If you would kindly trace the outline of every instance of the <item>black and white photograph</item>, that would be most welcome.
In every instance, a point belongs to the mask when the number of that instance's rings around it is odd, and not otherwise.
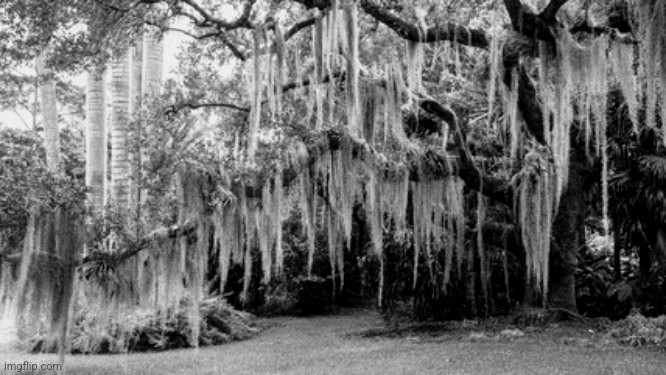
[[[0,374],[112,375],[666,375],[666,0],[0,0]]]

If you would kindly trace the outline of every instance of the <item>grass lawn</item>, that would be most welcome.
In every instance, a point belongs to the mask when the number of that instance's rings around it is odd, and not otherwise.
[[[427,374],[450,375],[463,374],[478,375],[517,374],[594,374],[649,375],[666,374],[666,353],[651,349],[637,349],[612,345],[591,345],[563,339],[563,335],[575,334],[580,337],[589,335],[585,329],[528,334],[511,340],[488,340],[474,341],[467,339],[469,332],[442,332],[435,334],[408,334],[397,337],[363,335],[358,334],[382,326],[376,312],[356,312],[336,316],[305,318],[276,318],[265,321],[270,327],[253,339],[216,347],[156,353],[102,356],[68,356],[64,371],[54,373],[111,375],[124,374],[160,375],[165,374],[302,374],[306,375],[325,374]],[[4,353],[0,362],[0,375],[5,363],[42,363],[57,362],[54,355],[33,355]],[[25,372],[21,374],[45,374],[49,372]]]

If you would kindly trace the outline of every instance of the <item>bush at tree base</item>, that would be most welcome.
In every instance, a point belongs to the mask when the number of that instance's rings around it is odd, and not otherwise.
[[[117,323],[106,325],[98,323],[99,312],[89,308],[80,309],[73,321],[71,332],[71,354],[113,354],[133,352],[160,351],[172,349],[194,347],[189,337],[192,331],[191,322],[188,315],[192,310],[190,301],[182,300],[178,306],[163,311],[153,312],[140,309],[116,318]],[[200,332],[197,346],[211,346],[249,338],[260,332],[254,323],[254,318],[251,314],[236,310],[220,297],[205,299],[199,306],[200,320]],[[23,339],[21,346],[31,352],[57,352],[56,343],[47,341],[43,335]]]

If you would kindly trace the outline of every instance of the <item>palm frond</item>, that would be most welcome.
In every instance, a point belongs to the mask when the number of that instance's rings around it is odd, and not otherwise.
[[[655,155],[646,155],[639,158],[638,167],[644,179],[648,181],[655,186],[666,186],[666,157]]]

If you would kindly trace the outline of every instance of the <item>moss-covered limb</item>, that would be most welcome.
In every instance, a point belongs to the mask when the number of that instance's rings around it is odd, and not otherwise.
[[[443,41],[450,41],[469,46],[487,49],[490,45],[490,36],[483,30],[479,29],[469,28],[463,25],[449,22],[443,24],[428,28],[424,34],[421,28],[415,23],[411,23],[390,12],[388,8],[371,0],[361,0],[359,4],[365,13],[389,27],[402,38],[407,40],[416,42],[433,43]],[[331,5],[330,0],[295,0],[309,9],[314,8],[324,10]]]
[[[517,73],[516,75],[518,80],[517,85],[518,100],[517,105],[519,111],[530,134],[540,143],[545,145],[546,143],[543,126],[543,117],[542,108],[534,82],[525,69],[520,63],[521,56],[536,54],[535,47],[530,41],[521,36],[517,35],[510,38],[505,44],[502,53],[502,61],[503,67],[502,80],[506,87],[511,88],[514,83],[514,69]]]
[[[504,4],[509,14],[514,31],[528,38],[547,42],[550,44],[555,44],[555,36],[551,28],[555,21],[554,17],[550,18],[545,18],[541,15],[537,15],[528,7],[522,4],[521,0],[504,0]],[[560,8],[556,8],[555,12]]]
[[[81,265],[85,265],[97,261],[107,261],[122,262],[133,257],[145,249],[151,244],[163,240],[176,238],[189,235],[195,232],[199,224],[197,220],[189,219],[183,223],[156,229],[128,246],[128,248],[119,253],[115,254],[97,252],[87,256],[81,260]]]
[[[478,191],[484,195],[496,201],[512,206],[513,194],[512,188],[508,181],[486,175],[475,165],[472,156],[466,143],[466,131],[463,126],[459,123],[453,111],[433,100],[423,100],[420,105],[426,111],[445,121],[455,134],[454,140],[458,153],[458,162],[457,174],[465,183],[470,189]]]
[[[368,143],[341,132],[330,130],[321,133],[309,139],[306,143],[298,142],[300,144],[292,148],[296,149],[289,158],[289,163],[282,163],[286,166],[282,170],[283,187],[291,186],[303,170],[310,167],[319,159],[329,152],[341,150],[351,153],[353,159],[383,170],[390,170],[393,164],[385,155],[372,148]],[[407,162],[411,180],[417,180],[422,171],[435,178],[443,178],[455,172],[450,166],[457,164],[456,157],[431,150],[407,153]],[[247,197],[260,197],[262,185],[274,176],[269,172],[251,180],[245,180],[242,187],[238,185],[231,188],[237,194],[244,192]]]
[[[222,108],[234,110],[246,113],[250,113],[250,107],[249,107],[227,102],[202,102],[192,100],[173,104],[166,107],[164,111],[164,116],[174,116],[179,112],[186,109],[191,109],[193,110],[205,108]],[[302,80],[289,82],[282,85],[282,92],[287,92],[301,87],[305,87],[312,84],[310,78],[305,78]],[[343,71],[338,71],[325,75],[322,80],[322,83],[328,83],[330,82],[344,79],[345,75]]]
[[[196,1],[192,0],[180,0],[178,3],[188,5],[186,6],[203,19],[199,21],[197,26],[208,27],[214,27],[220,29],[231,30],[241,28],[251,28],[250,17],[253,6],[256,0],[249,0],[243,4],[241,12],[236,19],[228,21],[218,17],[208,11]],[[182,7],[176,8],[181,12],[183,12]],[[187,14],[193,14],[188,12]]]
[[[314,25],[315,24],[316,18],[312,17],[302,21],[298,22],[295,24],[285,32],[284,36],[284,40],[287,41],[299,32],[304,29]]]
[[[484,30],[469,28],[459,24],[449,22],[429,28],[424,33],[417,24],[410,23],[393,14],[385,7],[376,3],[371,0],[361,0],[360,5],[366,13],[390,28],[402,38],[410,41],[427,43],[431,43],[443,41],[450,41],[469,46],[487,49],[490,45],[490,37]]]

